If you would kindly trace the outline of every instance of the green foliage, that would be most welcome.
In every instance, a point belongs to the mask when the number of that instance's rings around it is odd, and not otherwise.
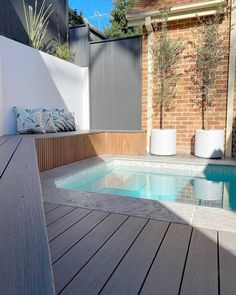
[[[69,9],[69,26],[72,27],[80,25],[85,23],[84,19],[83,18],[82,12],[81,10],[80,14],[78,14],[77,9]]]
[[[203,129],[208,127],[208,110],[212,107],[213,103],[214,85],[216,78],[217,68],[219,64],[224,57],[224,49],[222,45],[223,37],[219,33],[219,26],[222,20],[223,15],[226,13],[226,4],[221,4],[223,5],[218,6],[217,10],[214,16],[206,20],[199,19],[199,27],[197,27],[195,32],[194,32],[197,37],[197,43],[193,44],[195,51],[196,56],[195,77],[194,82],[198,89],[197,103],[201,105],[203,114]]]
[[[46,34],[49,21],[48,22],[49,18],[53,11],[52,4],[51,4],[46,8],[45,4],[45,0],[43,2],[40,8],[38,10],[38,4],[37,0],[35,0],[35,4],[34,8],[30,5],[26,6],[25,1],[23,0],[23,5],[26,24],[26,28],[28,36],[29,45],[37,49],[41,49],[42,47],[43,40]]]
[[[153,40],[152,52],[154,91],[154,99],[155,97],[154,107],[160,109],[161,115],[161,127],[163,130],[164,124],[164,114],[167,109],[171,106],[175,93],[176,84],[180,77],[180,74],[177,73],[177,68],[180,55],[184,49],[183,44],[180,40],[176,41],[172,41],[168,33],[168,19],[170,7],[166,7],[160,13],[159,22],[155,24],[155,30],[160,32],[154,41]]]
[[[112,10],[111,15],[112,16],[110,20],[112,26],[110,27],[106,27],[104,31],[105,35],[106,35],[113,38],[129,36],[137,35],[141,32],[139,27],[134,27],[128,28],[127,23],[126,14],[132,7],[135,4],[136,0],[113,0],[114,9]]]
[[[53,55],[57,57],[66,61],[71,62],[73,61],[73,56],[72,49],[69,44],[68,42],[64,43],[62,43],[59,41],[55,41],[53,44],[53,49],[51,53]]]

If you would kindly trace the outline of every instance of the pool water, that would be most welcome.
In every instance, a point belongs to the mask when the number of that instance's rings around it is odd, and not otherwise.
[[[181,167],[179,170],[177,165],[174,169],[164,165],[158,167],[158,165],[140,165],[140,162],[134,163],[132,165],[122,164],[122,160],[117,163],[111,161],[78,172],[74,174],[56,181],[56,187],[84,192],[95,192],[104,194],[124,196],[125,197],[139,198],[160,201],[165,201],[228,209],[231,210],[236,210],[236,167],[219,165],[209,165],[206,167],[193,167],[183,170],[187,167]]]

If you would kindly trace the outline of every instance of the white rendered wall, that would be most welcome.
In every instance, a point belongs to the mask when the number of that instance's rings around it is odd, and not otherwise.
[[[83,68],[67,62],[32,48],[4,37],[0,36],[0,135],[14,133],[16,132],[16,125],[14,115],[12,109],[14,106],[24,108],[45,108],[50,109],[59,108],[63,108],[75,114],[76,125],[81,129],[89,129],[89,75],[88,68]]]

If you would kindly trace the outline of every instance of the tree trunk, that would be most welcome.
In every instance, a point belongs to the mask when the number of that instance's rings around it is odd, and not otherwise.
[[[202,129],[205,130],[205,108],[204,101],[202,98]]]
[[[162,129],[163,131],[164,127],[164,113],[165,109],[164,111],[164,106],[162,103],[160,111],[160,129]]]

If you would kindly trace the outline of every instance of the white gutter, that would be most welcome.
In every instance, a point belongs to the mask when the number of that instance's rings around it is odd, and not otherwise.
[[[190,3],[183,5],[177,5],[171,8],[169,18],[170,21],[184,19],[193,18],[197,16],[202,16],[213,15],[216,11],[217,6],[221,3],[225,1],[222,0],[201,0],[198,2],[194,3]],[[155,22],[157,20],[160,13],[160,12],[159,8],[158,10],[151,10],[142,12],[134,13],[130,13],[126,14],[126,17],[128,21],[128,26],[134,26],[138,25],[139,26],[145,25],[145,21],[146,17],[151,17],[151,23]]]
[[[232,154],[232,137],[234,121],[234,101],[235,91],[234,93],[235,86],[235,82],[236,76],[235,78],[236,64],[236,0],[232,0],[231,20],[231,24],[230,45],[229,68],[228,79],[228,88],[227,109],[227,113],[226,134],[226,156],[231,158]]]

